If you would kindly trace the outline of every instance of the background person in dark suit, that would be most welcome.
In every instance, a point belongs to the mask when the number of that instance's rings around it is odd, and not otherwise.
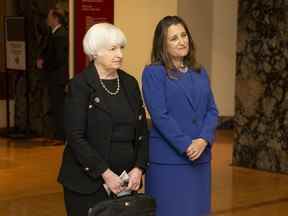
[[[83,216],[88,214],[88,209],[103,200],[107,199],[107,194],[103,186],[104,182],[112,192],[116,194],[128,189],[136,191],[140,188],[142,175],[147,165],[148,155],[146,116],[139,88],[136,79],[120,69],[123,58],[123,49],[126,44],[126,39],[121,30],[111,24],[101,23],[92,26],[86,33],[83,40],[84,51],[92,61],[90,65],[70,81],[65,102],[65,124],[67,143],[63,155],[63,159],[58,180],[63,185],[66,210],[68,216]],[[130,177],[128,187],[124,186],[119,176],[125,169]]]
[[[149,155],[150,165],[146,175],[145,188],[147,193],[156,198],[157,205],[156,216],[208,216],[210,212],[211,180],[210,181],[211,171],[210,165],[211,155],[211,149],[218,118],[218,113],[209,82],[207,73],[205,69],[197,63],[195,55],[195,47],[191,36],[187,26],[181,18],[176,16],[167,16],[160,21],[155,29],[153,45],[151,57],[151,64],[144,69],[142,82],[144,98],[152,120],[152,127],[149,140],[150,150]]]
[[[63,141],[65,136],[64,133],[63,117],[64,101],[64,94],[65,86],[68,80],[68,51],[67,30],[65,26],[66,19],[64,15],[64,11],[57,9],[51,9],[48,14],[47,22],[49,26],[51,31],[48,38],[46,47],[43,51],[40,57],[37,61],[37,66],[39,69],[43,69],[45,82],[47,84],[50,109],[52,123],[55,130],[54,137],[52,137],[56,140],[55,144],[57,144],[57,141]]]

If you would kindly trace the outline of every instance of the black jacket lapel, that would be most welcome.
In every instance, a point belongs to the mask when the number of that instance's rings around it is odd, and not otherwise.
[[[95,67],[91,62],[86,71],[84,72],[85,74],[85,78],[88,85],[91,88],[90,101],[94,105],[98,107],[109,114],[110,114],[110,110],[105,101],[104,93],[105,94],[104,90],[101,86],[100,79]]]

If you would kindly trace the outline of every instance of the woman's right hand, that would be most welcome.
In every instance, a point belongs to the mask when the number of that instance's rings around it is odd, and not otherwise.
[[[192,140],[192,144],[187,148],[186,153],[187,157],[191,160],[194,161],[199,158],[204,151],[208,143],[207,142],[207,141],[201,138],[197,138],[197,139]]]
[[[122,182],[119,176],[114,173],[114,172],[109,169],[107,169],[102,175],[102,177],[104,180],[109,189],[115,194],[117,194],[123,191],[126,188],[121,186]]]

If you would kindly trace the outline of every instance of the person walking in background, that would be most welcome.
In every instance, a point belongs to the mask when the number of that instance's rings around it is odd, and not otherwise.
[[[112,24],[100,23],[92,26],[86,33],[83,40],[84,53],[92,60],[89,66],[71,80],[68,85],[68,90],[65,102],[65,126],[67,142],[63,155],[63,159],[58,180],[63,185],[66,210],[68,216],[87,216],[89,209],[99,202],[108,198],[106,191],[108,189],[115,194],[128,191],[137,191],[141,186],[142,175],[147,166],[148,157],[147,128],[145,113],[138,83],[135,78],[120,69],[123,59],[123,50],[126,44],[126,38],[121,30]],[[129,178],[128,186],[119,177],[123,171],[127,171]]]
[[[47,85],[48,91],[48,99],[49,101],[52,125],[55,130],[54,136],[55,142],[54,144],[58,144],[63,143],[65,138],[64,129],[64,125],[63,112],[64,106],[65,86],[69,78],[68,75],[68,49],[67,30],[65,26],[66,19],[63,11],[55,8],[50,10],[48,14],[47,21],[51,31],[48,38],[46,47],[37,61],[37,67],[43,70],[44,74],[44,79]]]
[[[179,16],[166,16],[158,24],[155,30],[151,58],[151,64],[143,70],[142,80],[144,100],[152,120],[152,126],[149,137],[149,160],[150,164],[146,174],[145,189],[147,193],[155,198],[157,203],[157,216],[200,216],[209,215],[210,211],[211,193],[211,184],[210,180],[211,172],[211,151],[214,135],[218,120],[218,113],[209,82],[208,76],[206,70],[196,62],[195,47],[190,33],[184,21]]]

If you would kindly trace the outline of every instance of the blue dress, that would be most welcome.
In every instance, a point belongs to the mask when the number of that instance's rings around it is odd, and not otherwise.
[[[149,137],[149,157],[150,165],[146,174],[145,191],[156,199],[157,205],[157,212],[156,216],[202,216],[209,215],[211,207],[211,150],[218,119],[218,113],[206,71],[202,68],[200,72],[189,70],[177,79],[172,79],[168,78],[167,73],[162,65],[150,65],[144,69],[142,79],[144,100],[152,120],[152,126]],[[187,148],[195,138],[202,138],[206,140],[208,144],[205,150],[197,160],[193,162],[187,158],[185,153]]]

